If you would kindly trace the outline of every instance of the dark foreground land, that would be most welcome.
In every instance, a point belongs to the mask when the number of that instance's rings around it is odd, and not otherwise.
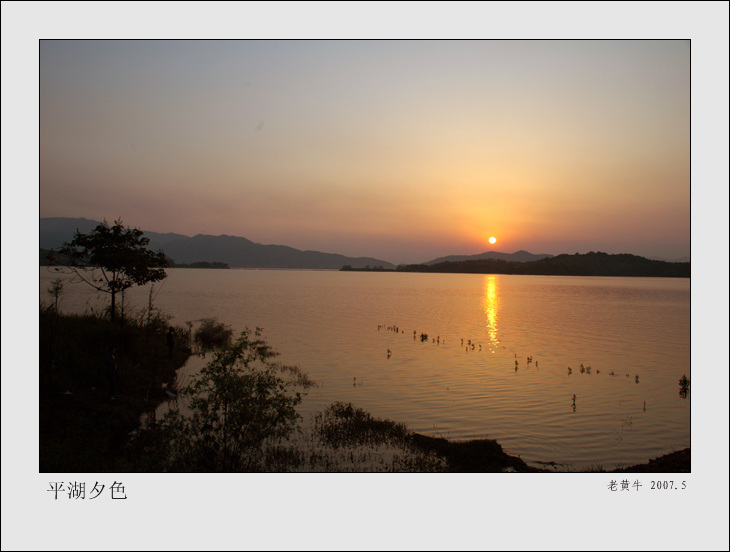
[[[40,315],[39,418],[39,472],[90,472],[135,471],[135,459],[129,456],[125,449],[130,433],[139,428],[141,416],[152,411],[167,397],[164,389],[175,380],[177,370],[184,365],[191,354],[184,331],[177,327],[171,355],[167,339],[168,326],[164,318],[154,317],[143,320],[129,320],[113,324],[102,316],[92,315],[77,316],[56,314],[52,309],[44,309]],[[111,345],[117,348],[118,368],[113,400],[104,361]]]
[[[157,472],[154,461],[144,457],[144,447],[129,447],[130,435],[140,429],[140,419],[168,398],[167,392],[174,384],[176,372],[191,355],[189,337],[183,328],[175,328],[175,337],[171,355],[166,335],[169,327],[163,318],[112,323],[100,315],[73,316],[61,315],[47,309],[40,316],[39,472]],[[391,466],[393,471],[443,471],[463,473],[497,473],[502,472],[535,473],[557,471],[529,466],[522,459],[505,453],[497,441],[488,439],[459,442],[412,433],[403,424],[374,418],[368,413],[350,405],[335,403],[327,409],[319,427],[320,443],[326,446],[354,445],[374,448],[379,444],[389,442],[436,460]],[[647,463],[613,470],[617,472],[690,473],[690,448],[651,460]],[[104,362],[110,344],[118,347],[119,371],[114,399],[110,397]],[[358,471],[333,464],[328,467],[320,462],[313,471]],[[308,455],[318,457],[322,454],[314,450]],[[611,471],[599,467],[591,471]],[[285,464],[280,471],[289,471]]]

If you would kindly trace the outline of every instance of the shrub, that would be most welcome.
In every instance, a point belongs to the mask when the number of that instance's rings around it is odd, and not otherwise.
[[[305,387],[311,384],[296,367],[280,365],[272,360],[277,354],[260,336],[260,328],[253,332],[247,328],[236,341],[221,348],[190,384],[180,390],[180,401],[185,405],[184,410],[179,403],[172,407],[161,423],[160,428],[165,438],[166,451],[163,455],[163,469],[171,471],[200,471],[223,472],[258,471],[263,469],[265,445],[279,442],[289,436],[296,428],[300,417],[295,408],[301,401],[301,393],[292,391],[294,387]]]

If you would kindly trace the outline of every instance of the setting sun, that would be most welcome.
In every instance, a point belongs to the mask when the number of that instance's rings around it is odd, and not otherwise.
[[[495,241],[497,241],[495,237],[490,237],[489,240],[488,240],[490,244],[493,244],[497,242]]]

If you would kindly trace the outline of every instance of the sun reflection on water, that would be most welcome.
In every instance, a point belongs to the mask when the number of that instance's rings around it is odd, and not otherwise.
[[[498,325],[497,325],[499,309],[499,298],[497,280],[496,276],[485,276],[484,310],[486,317],[486,325],[491,344],[497,345],[499,343],[498,336]]]

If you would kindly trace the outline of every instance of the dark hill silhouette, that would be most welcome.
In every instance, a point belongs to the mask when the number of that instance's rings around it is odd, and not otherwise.
[[[173,241],[165,245],[164,251],[178,262],[187,263],[202,259],[223,262],[233,267],[258,268],[305,268],[338,269],[344,264],[349,264],[355,267],[364,267],[368,265],[381,265],[385,267],[394,268],[393,264],[370,257],[348,257],[343,255],[313,251],[304,251],[281,245],[264,245],[255,243],[245,238],[227,235],[214,236],[208,235],[197,235],[191,238]]]
[[[256,268],[288,268],[337,269],[346,264],[359,268],[367,266],[380,266],[391,269],[396,267],[389,262],[369,257],[353,257],[316,251],[303,251],[281,245],[264,245],[252,242],[246,238],[226,235],[215,236],[207,235],[197,235],[192,238],[181,234],[148,232],[144,230],[144,236],[150,238],[149,248],[153,250],[163,250],[175,263],[188,264],[203,262],[225,263],[231,267]],[[91,231],[101,222],[82,218],[40,218],[40,249],[57,249],[65,242],[72,240],[76,229],[85,234]],[[46,256],[41,252],[41,263]]]
[[[45,249],[56,249],[61,247],[64,242],[72,240],[74,232],[78,229],[82,233],[87,233],[93,230],[99,223],[98,221],[81,218],[69,218],[53,217],[51,218],[41,218],[39,226],[40,234],[40,248]]]
[[[434,265],[411,265],[399,266],[396,270],[407,272],[474,273],[489,274],[559,275],[596,276],[633,276],[656,277],[677,277],[686,278],[690,277],[690,263],[657,261],[629,254],[609,254],[601,252],[588,252],[590,253],[570,255],[564,254],[531,262],[518,262],[493,259],[470,260],[455,262],[450,261],[438,263]]]
[[[89,233],[101,222],[99,221],[83,218],[50,217],[51,218],[40,218],[40,248],[49,249],[56,249],[62,246],[64,242],[72,240],[74,233],[77,229],[82,233]],[[171,241],[179,239],[187,238],[187,236],[173,233],[160,233],[144,231],[144,237],[150,238],[149,248],[153,250],[163,249],[165,245]]]
[[[456,262],[470,260],[497,259],[506,261],[525,262],[540,260],[540,259],[553,257],[553,255],[545,254],[533,254],[523,250],[519,250],[514,253],[506,253],[491,251],[473,255],[454,255],[441,257],[422,264],[432,265],[444,262]]]

